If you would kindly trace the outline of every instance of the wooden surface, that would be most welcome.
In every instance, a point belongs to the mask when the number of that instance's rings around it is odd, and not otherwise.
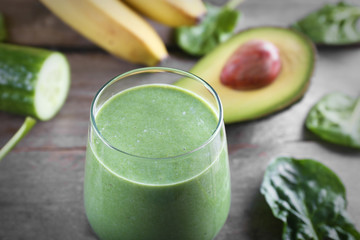
[[[70,62],[72,71],[72,84],[68,99],[60,113],[51,121],[38,123],[28,136],[0,163],[0,240],[27,239],[71,239],[86,240],[96,239],[87,222],[84,212],[82,190],[86,142],[90,103],[97,90],[111,78],[126,71],[141,66],[128,63],[114,57],[99,49],[60,21],[36,0],[1,0],[0,7],[6,18],[10,34],[9,42],[60,50],[66,54]],[[304,128],[304,120],[309,109],[322,95],[334,91],[341,91],[355,96],[360,94],[360,48],[346,48],[344,49],[318,49],[316,68],[309,90],[301,100],[285,110],[262,119],[226,126],[229,147],[232,187],[232,203],[229,219],[215,240],[259,239],[270,240],[281,239],[282,223],[274,218],[259,190],[265,168],[272,158],[281,155],[288,155],[299,158],[312,158],[324,163],[337,173],[347,187],[348,207],[352,220],[360,230],[360,151],[336,146],[322,142]],[[240,6],[243,16],[239,29],[264,25],[287,26],[308,12],[322,5],[326,1],[298,0],[247,0]],[[171,57],[160,65],[188,70],[196,63],[197,59],[191,58],[180,52],[173,44],[171,37],[171,29],[152,22],[168,46]],[[24,118],[0,112],[0,147],[4,144],[22,123]],[[220,5],[223,1],[211,1]]]

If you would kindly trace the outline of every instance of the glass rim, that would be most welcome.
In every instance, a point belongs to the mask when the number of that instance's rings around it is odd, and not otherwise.
[[[219,132],[223,123],[223,110],[222,106],[221,101],[218,95],[211,85],[201,78],[194,74],[183,70],[167,67],[142,67],[127,71],[114,77],[107,82],[98,90],[93,99],[91,104],[90,111],[90,127],[94,127],[96,133],[102,142],[108,147],[118,152],[122,153],[131,157],[142,159],[151,159],[155,160],[168,159],[174,159],[179,157],[183,157],[189,155],[202,149],[210,143],[215,137]],[[102,135],[97,126],[95,119],[94,112],[94,108],[99,98],[105,89],[110,86],[114,83],[126,77],[137,74],[146,73],[150,73],[155,72],[159,73],[163,72],[176,74],[191,78],[199,82],[212,94],[216,101],[218,106],[218,119],[217,124],[214,130],[209,138],[203,143],[199,146],[185,153],[177,155],[165,157],[150,157],[133,154],[122,150],[114,146]],[[118,92],[117,94],[128,89],[133,88],[130,87]],[[192,90],[184,89],[190,91]],[[198,97],[202,98],[201,96]]]

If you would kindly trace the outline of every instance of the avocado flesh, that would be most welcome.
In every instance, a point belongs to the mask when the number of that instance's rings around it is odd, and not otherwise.
[[[275,27],[261,27],[257,28],[253,28],[240,32],[226,42],[220,45],[202,59],[189,71],[205,80],[215,89],[221,100],[224,111],[224,119],[225,123],[231,123],[254,119],[267,115],[288,106],[300,98],[305,93],[313,71],[315,59],[314,47],[311,41],[302,35],[290,29]],[[233,89],[220,83],[220,74],[224,65],[235,50],[241,45],[247,42],[256,39],[270,41],[278,47],[280,53],[282,64],[282,68],[279,74],[273,83],[260,89],[242,91]],[[183,79],[175,84],[191,90],[195,90],[190,81]]]

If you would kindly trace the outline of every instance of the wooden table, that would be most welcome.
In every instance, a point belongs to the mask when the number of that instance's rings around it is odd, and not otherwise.
[[[61,22],[36,0],[1,0],[0,7],[6,18],[10,34],[9,42],[58,50],[64,52],[70,61],[72,73],[72,81],[70,93],[65,105],[57,116],[50,121],[38,123],[28,136],[0,163],[0,240],[27,239],[74,239],[81,240],[97,239],[88,224],[84,213],[82,192],[85,154],[90,103],[96,91],[113,76],[141,66],[128,63],[112,56],[98,48]],[[360,230],[360,151],[345,148],[322,142],[304,128],[304,120],[311,106],[324,94],[334,91],[341,91],[355,96],[360,93],[360,48],[345,48],[341,49],[318,49],[316,68],[309,90],[301,100],[287,109],[265,118],[226,126],[229,147],[232,187],[232,205],[228,220],[215,240],[256,239],[281,239],[282,223],[274,218],[259,189],[266,166],[271,159],[279,155],[288,155],[298,158],[312,158],[324,163],[337,173],[347,187],[348,209],[356,226]],[[319,7],[326,1],[298,0],[247,0],[239,8],[244,13],[239,29],[264,25],[286,26],[310,11]],[[175,48],[171,38],[171,29],[152,22],[166,43],[172,57],[160,65],[188,70],[198,60],[185,55]],[[0,112],[0,147],[4,144],[21,124],[24,118]],[[219,5],[224,1],[211,1]]]

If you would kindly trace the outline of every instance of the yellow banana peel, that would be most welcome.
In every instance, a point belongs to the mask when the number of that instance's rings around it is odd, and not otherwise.
[[[162,40],[153,28],[137,13],[125,4],[118,0],[40,0],[43,4],[62,20],[91,41],[112,54],[130,62],[151,66],[155,65],[168,56],[166,48]]]

